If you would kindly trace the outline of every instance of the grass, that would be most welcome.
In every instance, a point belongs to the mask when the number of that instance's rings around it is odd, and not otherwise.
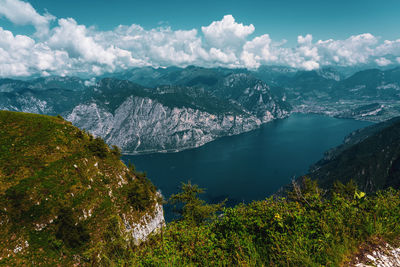
[[[137,178],[134,172],[125,166],[120,160],[120,151],[115,146],[111,149],[100,138],[96,138],[76,128],[60,116],[55,117],[5,111],[0,111],[0,237],[0,264],[11,265],[48,264],[58,264],[61,258],[65,264],[87,263],[92,256],[106,257],[104,241],[108,235],[106,226],[113,222],[126,246],[129,245],[128,233],[123,222],[123,217],[129,218],[130,223],[137,223],[145,214],[151,214],[157,199],[154,186],[144,177]],[[136,187],[141,189],[130,204],[128,191],[132,194]],[[134,208],[139,205],[141,209]]]
[[[383,239],[390,242],[400,235],[400,192],[390,189],[365,196],[350,184],[346,186],[355,190],[342,190],[339,186],[326,193],[315,184],[309,182],[309,187],[289,194],[287,198],[269,198],[263,201],[256,201],[248,205],[242,204],[232,208],[225,208],[220,216],[216,216],[213,220],[197,225],[193,225],[187,220],[182,220],[171,223],[164,229],[162,234],[153,236],[148,242],[135,249],[126,260],[125,264],[132,266],[339,266],[348,260],[357,250],[358,246],[365,241],[378,236]]]
[[[11,112],[0,111],[0,265],[58,265],[61,261],[63,265],[140,266],[339,266],[351,261],[359,246],[366,241],[375,239],[398,243],[400,232],[400,190],[388,189],[369,194],[359,191],[354,183],[342,184],[337,182],[329,191],[319,188],[316,182],[305,178],[300,185],[294,185],[285,197],[271,197],[264,200],[221,209],[222,205],[210,205],[199,199],[198,195],[203,190],[194,185],[188,184],[182,187],[183,191],[174,195],[173,201],[179,205],[182,218],[169,224],[147,241],[138,246],[133,246],[123,222],[124,217],[136,222],[146,214],[151,213],[157,200],[154,186],[146,179],[146,174],[137,172],[132,164],[129,169],[119,160],[120,152],[116,147],[110,149],[103,141],[77,129],[61,118]]]

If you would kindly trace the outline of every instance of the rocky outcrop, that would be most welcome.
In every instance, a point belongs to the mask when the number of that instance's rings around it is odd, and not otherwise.
[[[380,267],[385,267],[400,266],[400,248],[394,248],[388,244],[384,246],[380,247],[377,249],[371,252],[366,254],[364,259],[360,262],[355,264],[356,267],[371,267],[375,266]]]
[[[163,209],[162,204],[156,203],[153,214],[147,214],[142,217],[139,222],[130,224],[128,221],[124,221],[125,226],[126,230],[130,232],[135,244],[137,245],[144,241],[146,241],[150,234],[159,232],[165,225]]]
[[[290,108],[286,102],[272,94],[267,84],[247,73],[236,73],[227,75],[214,70],[206,70],[214,75],[211,83],[197,72],[202,70],[189,70],[189,76],[172,85],[149,88],[124,80],[106,78],[89,87],[84,86],[88,82],[74,78],[59,78],[55,77],[22,82],[11,80],[0,80],[0,85],[3,89],[0,93],[0,109],[28,112],[51,115],[61,114],[75,125],[105,139],[108,144],[120,146],[124,153],[133,154],[165,151],[172,152],[197,147],[221,137],[238,134],[256,129],[263,123],[288,116]]]
[[[130,96],[112,112],[102,105],[94,102],[77,106],[65,117],[75,125],[105,139],[107,143],[116,145],[122,148],[124,153],[129,153],[165,151],[177,151],[200,146],[217,138],[222,136],[238,134],[255,129],[261,125],[262,121],[256,117],[250,114],[212,114],[207,112],[185,107],[169,107],[149,98],[136,97]],[[271,115],[270,120],[274,119]]]

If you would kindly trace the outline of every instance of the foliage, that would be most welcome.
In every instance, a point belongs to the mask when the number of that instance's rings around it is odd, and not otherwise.
[[[237,266],[338,266],[365,240],[373,236],[380,236],[389,242],[400,235],[400,192],[390,189],[367,195],[357,189],[352,181],[345,185],[337,182],[335,187],[328,191],[320,189],[314,180],[305,179],[292,190],[287,198],[277,198],[271,197],[263,201],[256,201],[247,205],[243,204],[230,208],[225,208],[222,215],[200,224],[193,224],[193,218],[189,214],[181,220],[170,223],[162,233],[154,236],[146,243],[135,249],[128,262],[133,265],[152,266]],[[188,184],[182,186],[183,192],[176,194],[173,199],[186,200],[193,199],[201,190],[195,185]]]
[[[180,204],[184,205],[179,209],[176,209],[178,213],[182,216],[182,219],[191,224],[198,225],[215,216],[216,212],[221,211],[224,204],[224,202],[217,204],[206,204],[205,201],[200,199],[198,195],[204,193],[204,189],[200,188],[196,185],[192,185],[190,181],[187,184],[183,183],[181,185],[181,192],[172,195],[169,200],[171,204]]]
[[[127,249],[130,245],[129,232],[124,224],[124,220],[132,224],[137,223],[145,215],[152,215],[153,205],[158,200],[155,187],[145,178],[145,172],[139,178],[121,162],[118,155],[119,150],[114,147],[111,151],[104,142],[71,125],[71,123],[56,117],[16,112],[0,111],[0,262],[0,266],[26,266],[37,265],[56,266],[61,263],[66,266],[81,265],[96,265],[112,261],[118,262],[121,257],[120,252],[124,251],[123,255],[128,254]],[[138,196],[141,201],[128,201],[134,196]]]
[[[88,149],[93,152],[93,154],[99,157],[100,158],[104,158],[107,156],[108,148],[107,144],[99,137],[98,137],[94,139],[90,141],[90,142],[88,145]]]
[[[112,145],[111,153],[115,155],[117,158],[121,158],[122,154],[121,150],[118,146],[114,145]]]
[[[0,223],[0,234],[0,265],[17,266],[45,264],[51,266],[62,263],[66,265],[179,266],[213,266],[217,265],[236,266],[302,266],[339,265],[364,241],[376,235],[390,241],[400,236],[400,192],[392,189],[366,194],[358,189],[353,181],[344,185],[338,182],[328,191],[321,189],[316,182],[306,178],[295,184],[286,197],[271,197],[265,200],[223,209],[221,214],[216,215],[222,204],[207,204],[197,196],[204,191],[196,185],[182,184],[182,191],[172,196],[171,200],[181,208],[182,219],[171,223],[140,246],[132,247],[128,242],[121,213],[134,217],[143,216],[156,200],[156,190],[146,177],[146,173],[137,171],[132,164],[129,171],[115,156],[105,143],[77,129],[64,120],[47,116],[1,111],[0,116],[0,207]],[[17,254],[10,250],[21,246],[26,241],[30,245]],[[135,212],[130,213],[132,206]]]
[[[154,185],[150,181],[150,180],[145,177],[138,177],[130,182],[126,188],[127,192],[128,200],[132,207],[140,211],[144,211],[154,206],[156,200],[153,196],[156,194],[156,189]]]
[[[64,242],[68,247],[73,248],[79,248],[88,241],[89,241],[90,237],[88,230],[81,222],[76,222],[74,218],[70,209],[61,209],[58,218],[56,222],[56,237]]]

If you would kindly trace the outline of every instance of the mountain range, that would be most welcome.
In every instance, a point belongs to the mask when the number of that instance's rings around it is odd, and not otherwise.
[[[125,154],[178,151],[199,146],[223,136],[238,134],[258,128],[263,123],[289,116],[291,112],[318,113],[339,117],[375,121],[382,121],[400,115],[399,97],[400,93],[400,68],[386,70],[370,69],[352,73],[338,69],[328,68],[312,71],[302,71],[287,67],[271,66],[264,66],[255,71],[243,69],[207,68],[191,66],[184,68],[173,67],[156,69],[150,67],[130,69],[120,73],[112,73],[88,80],[75,77],[47,77],[28,80],[0,79],[0,109],[52,115],[60,114],[75,125],[105,139],[107,143],[120,146]]]

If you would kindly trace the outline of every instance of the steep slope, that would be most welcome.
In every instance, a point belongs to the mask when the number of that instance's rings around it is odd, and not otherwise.
[[[115,76],[122,78],[147,86],[175,85],[202,89],[221,99],[232,101],[240,105],[262,121],[267,122],[275,118],[282,118],[288,115],[291,109],[290,105],[285,100],[285,98],[280,97],[271,92],[271,88],[267,83],[256,77],[257,73],[254,74],[246,69],[207,68],[193,66],[189,66],[185,68],[178,68],[174,67],[165,69],[158,69],[148,68],[131,70]]]
[[[129,81],[112,78],[105,78],[99,81],[93,86],[85,87],[90,82],[72,77],[55,77],[41,78],[25,82],[7,79],[0,81],[2,88],[0,92],[0,109],[52,115],[61,114],[77,126],[105,139],[107,143],[119,145],[125,153],[136,153],[166,151],[177,151],[200,146],[219,137],[246,132],[257,128],[263,123],[288,116],[291,106],[283,99],[272,94],[268,85],[252,76],[243,70],[213,69],[200,68],[192,66],[184,69],[177,68],[159,69],[145,68],[132,70],[123,74],[114,74],[114,76],[146,82],[144,87]],[[148,85],[156,86],[151,89]]]
[[[66,111],[71,110],[74,106],[78,105],[81,100],[83,92],[79,92],[65,89],[54,89],[38,90],[26,88],[14,88],[12,92],[0,92],[0,110],[20,111],[24,112],[41,114],[52,115],[62,114]]]
[[[103,79],[92,90],[87,92],[82,102],[66,114],[67,119],[79,127],[85,129],[98,136],[102,136],[107,143],[119,145],[125,153],[151,152],[162,151],[177,151],[202,145],[222,136],[237,134],[255,129],[261,124],[260,120],[238,104],[225,100],[217,98],[204,90],[187,87],[164,86],[153,89],[149,89],[130,82],[113,79]]]
[[[110,253],[114,254],[116,250],[122,250],[146,238],[148,234],[160,228],[164,223],[162,207],[160,203],[160,195],[143,174],[137,174],[132,168],[128,169],[119,159],[120,153],[117,148],[110,149],[101,139],[92,137],[59,117],[0,111],[0,265],[18,266],[25,265],[58,265],[61,261],[63,265],[107,263]]]
[[[395,118],[390,121],[368,127],[362,130],[356,132],[346,138],[346,142],[342,145],[335,149],[328,151],[325,158],[312,167],[308,176],[314,179],[318,179],[323,186],[331,186],[335,180],[346,182],[352,179],[365,191],[373,191],[389,187],[400,188],[400,118]]]

